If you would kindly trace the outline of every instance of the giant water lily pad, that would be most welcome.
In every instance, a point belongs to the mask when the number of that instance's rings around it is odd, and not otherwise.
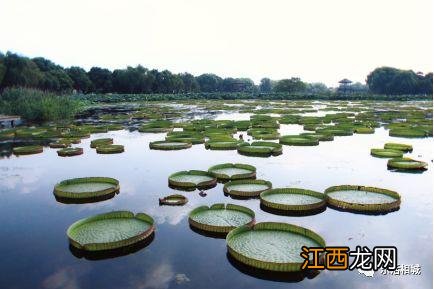
[[[234,180],[239,179],[254,178],[256,175],[256,168],[253,166],[245,164],[240,164],[224,163],[226,164],[221,164],[210,167],[208,171],[209,172],[214,175],[217,179],[222,180]]]
[[[27,146],[15,147],[13,149],[13,154],[18,155],[25,155],[42,153],[43,151],[43,147],[38,145],[29,145],[31,146]]]
[[[63,199],[67,199],[71,201],[75,200],[94,199],[113,196],[118,193],[120,188],[119,183],[116,179],[104,177],[88,177],[84,178],[77,178],[65,180],[55,185],[54,190],[54,195],[59,198]]]
[[[149,145],[150,149],[159,150],[178,150],[190,148],[192,145],[192,143],[188,142],[184,142],[166,141],[154,141],[156,142],[151,142]]]
[[[195,170],[191,170],[189,171],[183,171],[175,173],[169,176],[169,186],[182,189],[193,190],[197,188],[201,189],[208,188],[215,186],[218,180],[211,174],[205,171]]]
[[[262,192],[260,196],[261,200],[261,205],[273,209],[281,210],[286,211],[298,211],[296,212],[314,210],[326,207],[325,195],[321,193],[309,190],[302,189],[298,188],[275,188],[277,189],[272,189]]]
[[[252,142],[251,144],[247,143],[244,143],[240,144],[237,150],[239,154],[241,154],[247,156],[265,157],[276,156],[282,154],[282,145],[277,143],[271,142],[258,141],[256,142]]]
[[[303,246],[310,247],[325,247],[325,241],[318,235],[314,232],[308,229],[285,223],[263,222],[265,223],[259,223],[253,226],[241,226],[231,231],[226,238],[228,250],[230,255],[240,262],[256,268],[273,271],[290,272],[301,271],[301,266],[304,260],[300,255]]]
[[[425,162],[420,161],[409,158],[393,158],[388,161],[387,165],[388,169],[400,171],[422,171],[427,169],[428,164]]]
[[[134,214],[127,211],[117,211],[98,215],[80,220],[74,223],[68,228],[67,233],[71,245],[79,249],[90,251],[98,251],[115,249],[131,245],[144,240],[151,235],[154,230],[154,222],[151,217],[143,213]]]
[[[371,149],[371,155],[376,157],[387,158],[394,158],[401,157],[403,156],[403,152],[401,150],[389,149],[377,149],[373,148],[375,149]]]
[[[227,233],[234,228],[242,225],[251,224],[254,222],[255,215],[253,211],[245,207],[231,204],[215,204],[209,207],[207,206],[202,206],[194,209],[189,216],[189,221],[190,225],[198,229],[205,231],[219,233]]]
[[[237,180],[226,183],[223,189],[226,194],[237,197],[256,197],[260,195],[264,191],[271,189],[272,185],[271,182],[263,180]]]
[[[400,195],[396,192],[390,190],[372,187],[349,185],[343,185],[341,186],[334,186],[329,188],[325,191],[327,202],[329,205],[345,210],[361,212],[377,212],[384,213],[398,209],[400,205]]]

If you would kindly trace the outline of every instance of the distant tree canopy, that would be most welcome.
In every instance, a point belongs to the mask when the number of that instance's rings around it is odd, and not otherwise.
[[[377,68],[367,76],[367,85],[346,80],[334,91],[321,83],[306,83],[295,77],[286,79],[274,80],[263,77],[257,87],[250,78],[222,78],[215,74],[207,73],[197,76],[187,73],[176,74],[167,70],[159,71],[155,69],[150,70],[140,65],[112,71],[99,67],[93,67],[88,71],[76,66],[64,68],[43,57],[30,58],[9,52],[5,54],[0,52],[0,90],[10,87],[24,87],[56,92],[69,92],[73,90],[83,93],[152,94],[199,93],[242,93],[246,95],[259,92],[263,94],[283,94],[304,93],[308,95],[351,94],[370,93],[392,95],[400,95],[407,94],[412,95],[425,94],[432,95],[433,84],[432,86],[433,74],[429,73],[425,74],[388,67]]]
[[[369,90],[375,93],[382,94],[398,95],[407,94],[432,94],[433,88],[433,74],[429,73],[425,75],[421,73],[416,73],[411,70],[402,70],[390,67],[380,67],[371,72],[367,77],[367,85],[369,86]]]
[[[289,79],[284,79],[277,81],[277,82],[273,89],[276,92],[285,92],[289,93],[300,92],[306,90],[307,86],[306,83],[302,82],[299,78],[293,78]]]

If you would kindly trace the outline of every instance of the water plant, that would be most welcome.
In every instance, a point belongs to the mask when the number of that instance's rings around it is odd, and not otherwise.
[[[242,263],[251,267],[270,271],[289,272],[296,272],[300,271],[304,260],[300,255],[300,251],[303,246],[310,247],[326,247],[324,239],[316,233],[306,228],[286,223],[270,222],[264,222],[258,223],[252,226],[241,226],[233,230],[227,235],[226,240],[228,252],[233,258]]]
[[[178,206],[185,205],[188,201],[188,200],[185,196],[178,194],[174,194],[161,198],[159,198],[159,204],[161,205]]]
[[[82,219],[72,224],[67,230],[67,234],[70,244],[78,249],[88,251],[106,251],[128,246],[142,241],[151,236],[155,229],[153,218],[144,213],[137,213],[135,216],[132,212],[126,211],[116,211],[97,215],[88,218]]]
[[[150,142],[149,145],[150,149],[159,150],[178,150],[191,148],[192,144],[192,143],[187,142],[169,141],[153,141],[155,142]]]
[[[412,145],[397,143],[387,143],[384,145],[384,149],[390,149],[399,150],[405,152],[409,152],[413,151],[413,149]]]
[[[69,179],[62,181],[55,185],[53,193],[56,197],[64,199],[75,200],[97,199],[109,196],[113,196],[120,191],[119,181],[115,179],[106,177],[87,177],[83,178],[77,178]]]
[[[65,157],[75,156],[83,154],[83,148],[75,147],[73,148],[64,148],[57,151],[58,156]]]
[[[277,143],[271,142],[257,141],[255,142],[250,143],[252,144],[247,143],[243,143],[238,146],[237,150],[239,154],[249,156],[265,157],[276,156],[282,154],[282,145]]]
[[[271,189],[265,191],[260,194],[261,205],[271,209],[274,209],[283,211],[296,212],[311,211],[321,209],[326,206],[326,199],[324,194],[315,191],[298,188],[277,188]]]
[[[409,158],[394,158],[389,160],[388,161],[387,166],[389,170],[404,171],[402,172],[409,171],[422,171],[427,170],[428,164],[425,162],[420,161]]]
[[[247,164],[231,163],[223,163],[225,164],[220,164],[213,166],[208,169],[208,172],[215,176],[219,180],[226,181],[230,180],[243,179],[256,178],[256,167]]]
[[[228,233],[233,229],[240,226],[253,224],[255,220],[255,213],[250,209],[239,205],[218,203],[210,206],[201,206],[192,210],[189,215],[189,224],[197,229],[204,231],[218,233]]]
[[[311,137],[300,135],[285,135],[279,138],[279,143],[281,144],[297,146],[314,146],[319,144],[319,139],[315,138],[316,137]]]
[[[256,180],[246,179],[244,180],[234,180],[229,182],[224,185],[223,189],[224,193],[234,197],[243,198],[257,197],[263,192],[267,190],[272,188],[271,182],[263,180]]]
[[[95,139],[91,141],[90,146],[92,148],[97,148],[99,146],[108,145],[113,144],[113,139],[111,138],[98,138],[100,139]]]
[[[370,152],[372,156],[384,158],[399,158],[403,156],[403,151],[399,150],[391,149],[386,149],[372,148]]]
[[[124,146],[122,145],[115,145],[112,144],[108,145],[103,145],[96,147],[96,152],[99,154],[115,154],[124,152]]]
[[[176,188],[188,190],[195,190],[196,188],[201,189],[205,189],[213,187],[217,184],[217,179],[211,174],[209,172],[197,170],[192,170],[188,171],[181,171],[173,174],[168,177],[169,186]]]
[[[43,151],[43,147],[39,145],[28,145],[30,146],[26,146],[14,147],[12,150],[14,155],[26,155],[42,153]]]
[[[381,188],[352,185],[341,185],[327,188],[325,191],[326,199],[329,206],[338,208],[344,210],[359,212],[374,213],[385,213],[399,209],[401,202],[401,197],[397,192]]]

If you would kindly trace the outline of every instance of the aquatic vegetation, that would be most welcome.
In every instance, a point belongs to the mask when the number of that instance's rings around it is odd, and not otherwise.
[[[253,166],[245,164],[233,163],[226,163],[213,166],[208,169],[208,172],[215,176],[219,180],[227,181],[228,180],[247,179],[256,177],[256,168]]]
[[[64,148],[57,151],[58,156],[65,157],[75,156],[83,154],[83,148],[73,147],[75,148]]]
[[[305,136],[299,135],[285,135],[279,138],[279,143],[281,144],[297,146],[314,146],[319,144],[319,139],[312,137]]]
[[[401,150],[389,149],[382,149],[372,148],[370,154],[375,157],[390,158],[399,158],[403,156],[403,152]]]
[[[400,171],[420,171],[427,170],[428,163],[420,161],[409,158],[394,158],[389,160],[388,161],[387,165],[388,169]]]
[[[192,144],[192,143],[185,142],[165,141],[153,141],[155,142],[150,142],[149,145],[150,149],[159,150],[178,150],[191,148]]]
[[[234,180],[229,182],[225,184],[223,189],[224,193],[231,196],[244,198],[253,197],[257,197],[263,192],[272,188],[272,183],[268,181],[262,180],[258,180],[245,179],[241,180]]]
[[[254,139],[265,140],[273,140],[278,139],[280,135],[277,131],[278,130],[272,129],[256,128],[252,128],[247,131],[247,134],[252,136]]]
[[[319,140],[320,141],[332,141],[334,140],[334,136],[330,134],[314,133],[301,133],[300,136],[307,137],[315,138]]]
[[[161,205],[178,206],[185,205],[188,201],[188,200],[185,196],[178,194],[173,194],[159,199],[159,204]]]
[[[205,142],[205,147],[206,149],[215,150],[236,150],[240,144],[241,142],[235,139],[230,141],[221,140],[217,140],[217,138],[213,138],[215,139]]]
[[[13,151],[13,154],[18,155],[25,155],[42,153],[43,151],[43,147],[38,145],[32,145],[28,146],[14,147],[12,151]]]
[[[169,176],[168,181],[170,186],[177,188],[189,190],[193,190],[197,188],[200,189],[204,189],[208,188],[213,187],[217,184],[217,179],[211,174],[209,172],[197,170],[191,170],[189,171],[181,171],[173,174]]]
[[[138,131],[140,132],[153,133],[159,133],[168,132],[172,130],[173,129],[173,125],[171,121],[165,120],[157,120],[146,123],[139,127]]]
[[[282,154],[282,145],[277,143],[271,142],[258,141],[254,142],[250,143],[252,144],[246,143],[242,143],[238,146],[237,150],[239,154],[249,156],[266,157],[273,156],[271,155],[276,156]]]
[[[63,139],[59,139],[61,140],[58,140],[54,142],[49,143],[49,147],[52,148],[66,148],[70,146],[71,144],[71,142],[67,140]]]
[[[233,229],[240,226],[253,224],[255,220],[255,213],[248,208],[237,205],[220,203],[209,206],[201,206],[192,210],[189,215],[189,223],[191,226],[203,231],[218,233],[228,233]]]
[[[111,138],[98,138],[100,139],[95,139],[91,141],[90,146],[92,148],[97,148],[98,146],[109,145],[113,144],[113,139]]]
[[[310,211],[320,209],[325,207],[326,205],[325,195],[321,193],[315,191],[297,188],[276,188],[265,191],[260,194],[261,205],[273,209],[284,211],[300,212],[305,211]]]
[[[388,149],[399,150],[405,152],[409,152],[413,151],[413,149],[412,145],[396,143],[387,143],[384,145],[384,149]]]
[[[122,145],[116,145],[110,144],[112,145],[103,145],[96,147],[96,152],[99,154],[113,154],[120,153],[124,152],[124,146]]]
[[[106,177],[87,177],[85,178],[77,178],[65,180],[55,185],[53,193],[56,197],[64,199],[74,200],[93,199],[97,199],[103,197],[109,196],[113,196],[120,191],[119,181],[115,179]]]
[[[149,216],[143,213],[139,213],[135,215],[131,212],[127,211],[114,211],[79,220],[71,225],[66,232],[71,245],[79,249],[87,251],[95,251],[110,250],[128,246],[144,240],[151,236],[154,231],[154,220]]]
[[[330,187],[325,190],[325,193],[328,205],[350,211],[374,213],[385,213],[399,209],[401,198],[397,192],[380,188],[351,185],[343,185],[337,186]]]
[[[425,130],[418,128],[393,128],[389,130],[389,136],[395,137],[414,138],[422,138],[428,136],[427,130],[426,132]]]
[[[354,132],[357,134],[371,134],[375,133],[375,129],[374,128],[366,127],[361,127],[359,128],[355,128]]]
[[[233,230],[227,235],[226,239],[228,251],[231,256],[242,263],[252,267],[271,271],[290,272],[299,272],[304,261],[300,254],[302,246],[311,247],[326,247],[324,239],[314,232],[308,229],[290,224],[273,222],[264,222],[258,223],[252,226],[242,226]]]

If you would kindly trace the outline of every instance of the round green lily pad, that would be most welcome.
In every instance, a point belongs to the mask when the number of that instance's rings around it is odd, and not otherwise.
[[[116,145],[110,144],[112,145],[104,145],[96,147],[96,152],[99,154],[113,154],[120,153],[124,152],[124,146],[122,145]]]
[[[325,191],[327,203],[333,207],[336,207],[340,209],[359,212],[372,212],[385,213],[396,210],[400,207],[401,200],[400,196],[397,192],[380,188],[351,185],[343,185],[339,186],[334,186],[327,189]]]
[[[107,196],[113,196],[118,193],[120,188],[118,180],[112,178],[104,177],[87,177],[85,178],[77,178],[65,180],[55,185],[54,190],[54,195],[59,198],[73,200],[78,200],[100,198]]]
[[[165,205],[176,206],[185,205],[188,201],[188,200],[185,196],[178,194],[173,194],[159,199],[159,204],[161,205]]]
[[[127,211],[117,211],[98,215],[80,220],[72,224],[67,231],[67,235],[72,246],[87,251],[98,251],[115,249],[131,245],[144,240],[150,236],[154,230],[154,220],[149,216],[143,213],[139,213],[135,215],[131,212]]]
[[[250,143],[252,144],[247,143],[243,143],[239,145],[237,150],[239,154],[247,156],[265,157],[276,156],[282,154],[282,145],[277,143],[272,142],[268,142],[259,141],[255,142]]]
[[[384,145],[384,149],[390,149],[399,150],[405,152],[409,152],[413,151],[413,149],[412,145],[396,143],[387,143]]]
[[[285,211],[289,211],[298,212],[315,210],[320,209],[325,207],[326,205],[325,195],[321,193],[314,191],[304,189],[296,188],[276,188],[265,191],[260,194],[261,205],[268,208],[280,210]]]
[[[259,196],[263,192],[272,188],[271,182],[263,180],[235,180],[229,182],[224,185],[223,191],[227,194],[236,197],[255,197]]]
[[[38,145],[31,145],[29,146],[25,146],[17,147],[13,148],[13,154],[18,155],[25,155],[42,153],[43,151],[43,147]]]
[[[375,149],[371,149],[371,155],[376,157],[389,158],[403,157],[403,153],[401,150],[389,149],[377,149],[373,148]]]
[[[300,135],[284,135],[286,136],[282,136],[279,140],[279,143],[287,145],[300,146],[314,146],[319,144],[319,139],[313,137],[309,137]]]
[[[187,149],[191,147],[192,145],[192,143],[185,142],[171,141],[156,141],[154,142],[150,142],[149,147],[151,148],[149,149],[160,150],[176,150]]]
[[[100,146],[110,145],[113,144],[113,139],[111,138],[101,138],[99,139],[95,139],[91,141],[90,146],[92,148],[96,148]]]
[[[206,149],[215,150],[236,150],[238,147],[240,143],[239,141],[219,141],[211,140],[204,143]]]
[[[83,154],[83,148],[73,147],[75,148],[64,148],[57,151],[58,156],[65,157],[75,156]]]
[[[230,180],[243,179],[254,178],[256,175],[256,168],[253,166],[245,164],[229,163],[224,163],[226,164],[221,164],[213,166],[208,169],[208,172],[214,175],[217,179],[225,181],[226,180]]]
[[[296,272],[300,271],[304,260],[300,255],[303,246],[310,247],[325,247],[325,242],[323,238],[314,232],[308,229],[290,224],[273,222],[258,223],[253,226],[241,226],[231,231],[226,238],[228,251],[230,255],[238,261],[244,264],[255,268],[272,271],[289,272]]]
[[[191,170],[189,171],[183,171],[175,173],[169,176],[168,181],[171,187],[189,190],[210,188],[217,184],[217,179],[211,174],[205,171],[195,170]]]
[[[428,165],[426,162],[425,162],[414,160],[410,158],[393,158],[388,161],[387,165],[388,169],[396,170],[401,171],[409,171],[426,170]]]
[[[220,203],[209,206],[201,206],[194,209],[189,215],[189,222],[191,226],[203,231],[218,233],[227,233],[233,229],[240,226],[254,223],[255,217],[255,213],[248,208],[242,206],[230,204],[225,205],[225,204]]]

